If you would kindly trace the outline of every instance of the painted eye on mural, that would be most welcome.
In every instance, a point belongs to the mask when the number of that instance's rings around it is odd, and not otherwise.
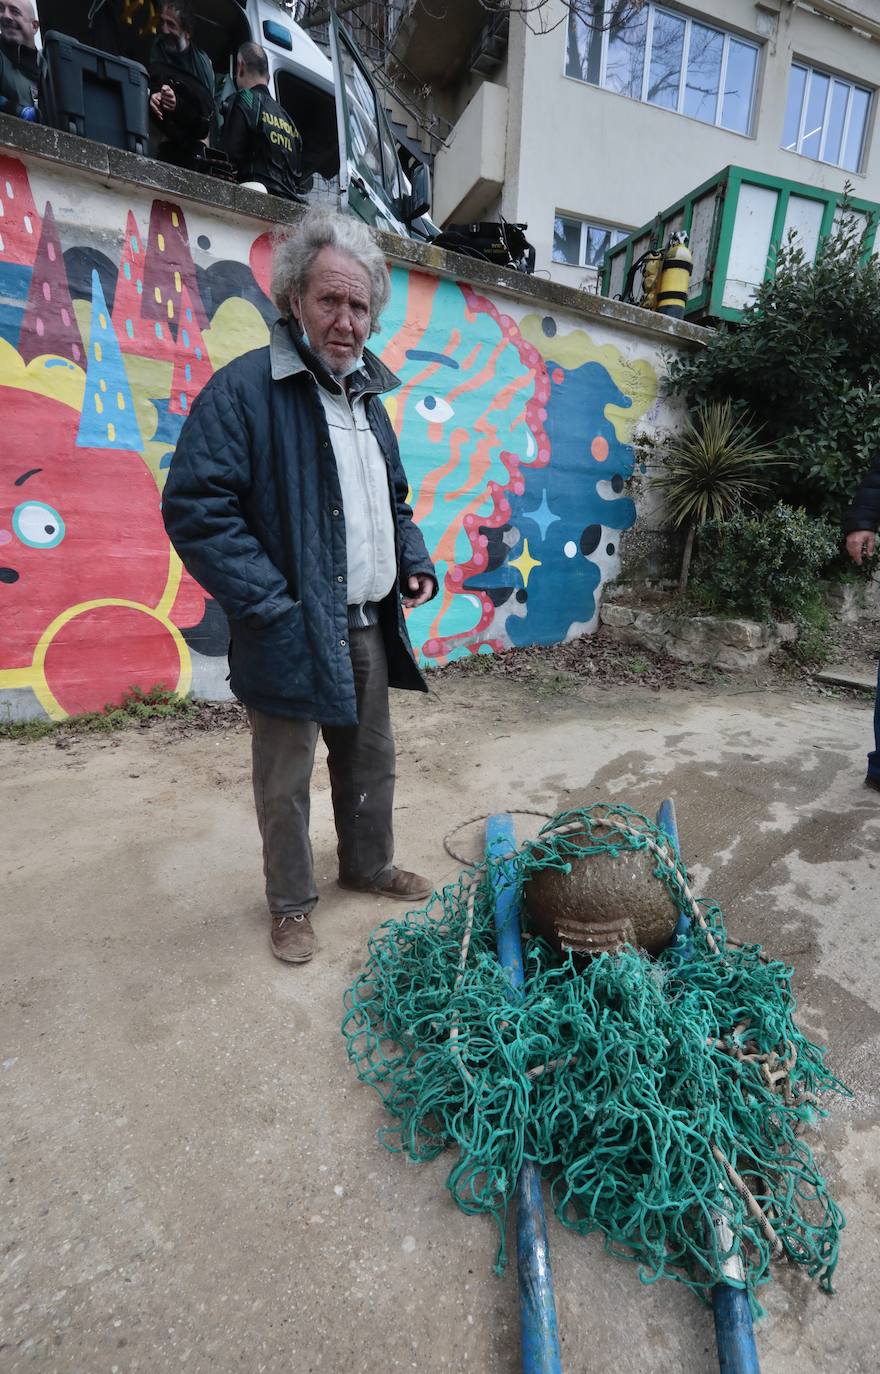
[[[443,398],[432,395],[428,395],[416,405],[415,409],[418,414],[431,423],[444,423],[454,415],[454,409]]]
[[[65,531],[64,523],[57,511],[45,503],[31,501],[19,505],[13,513],[12,522],[14,532],[22,543],[30,547],[39,548],[51,548],[56,546],[62,541]]]

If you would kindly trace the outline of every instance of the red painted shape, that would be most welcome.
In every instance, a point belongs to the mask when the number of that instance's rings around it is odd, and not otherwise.
[[[181,663],[178,647],[170,631],[160,621],[132,607],[104,606],[90,609],[73,617],[61,627],[48,646],[44,665],[47,681],[60,706],[70,714],[99,710],[109,704],[118,705],[133,686],[146,691],[159,684],[173,691],[180,679]]]
[[[204,617],[207,598],[204,590],[190,575],[186,570],[182,568],[180,583],[169,618],[175,626],[186,629],[200,625]]]
[[[267,298],[271,301],[272,247],[272,237],[270,233],[266,232],[255,239],[251,247],[249,255],[249,265],[256,282]]]
[[[0,238],[2,242],[0,257],[4,262],[29,267],[33,266],[41,231],[41,219],[37,212],[30,186],[27,170],[19,159],[0,154]]]
[[[152,205],[143,281],[142,312],[144,317],[168,325],[173,338],[177,340],[181,314],[181,296],[186,288],[196,318],[201,328],[207,328],[209,322],[200,298],[196,271],[189,247],[187,226],[182,209],[173,203],[157,200]],[[170,301],[172,314],[167,313]]]
[[[146,255],[133,213],[129,210],[116,287],[112,317],[113,327],[122,352],[164,361],[173,358],[174,344],[167,320],[147,318],[143,310],[143,299]]]
[[[86,355],[73,307],[61,245],[51,205],[47,203],[26,306],[19,337],[18,350],[26,364],[38,356],[50,355],[69,359],[81,367],[86,366]]]
[[[0,450],[0,566],[7,571],[0,582],[0,669],[30,667],[41,636],[60,615],[79,604],[104,599],[127,600],[155,609],[164,593],[169,574],[169,545],[161,519],[159,491],[142,458],[133,452],[76,448],[79,411],[56,401],[20,390],[0,387],[0,411],[8,420]],[[131,683],[150,686],[160,679],[168,664],[167,630],[138,611],[145,624],[129,621],[134,636],[130,645],[114,632],[99,655],[79,631],[62,634],[62,645],[47,658],[48,682],[53,694],[71,711],[70,701],[84,700],[82,683],[89,682],[89,702],[110,700],[119,680],[108,666],[118,656]],[[189,625],[200,622],[206,596],[190,579],[179,590],[176,608]],[[32,547],[21,538],[22,529],[40,532],[42,507],[47,507],[46,522],[64,521],[64,538],[54,547]],[[24,506],[32,507],[28,520],[21,520]]]

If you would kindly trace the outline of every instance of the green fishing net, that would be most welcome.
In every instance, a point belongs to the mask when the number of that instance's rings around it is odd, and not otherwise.
[[[825,1067],[824,1050],[807,1040],[795,1023],[790,968],[763,955],[760,946],[730,944],[718,905],[694,898],[668,839],[649,819],[626,807],[602,804],[560,815],[510,858],[487,861],[433,897],[427,909],[384,924],[371,936],[367,966],[348,991],[342,1029],[357,1076],[377,1090],[391,1119],[380,1135],[385,1146],[422,1162],[455,1151],[446,1186],[465,1213],[489,1213],[499,1226],[498,1273],[504,1268],[507,1213],[524,1159],[535,1160],[547,1182],[558,1220],[580,1233],[601,1232],[608,1251],[636,1262],[643,1282],[674,1277],[707,1299],[713,1285],[741,1274],[757,1313],[756,1289],[767,1280],[771,1259],[787,1256],[830,1292],[844,1220],[801,1133],[825,1113],[816,1101],[822,1091],[848,1092]],[[654,959],[630,947],[586,961],[560,956],[539,938],[525,940],[523,992],[516,994],[496,955],[495,895],[499,885],[514,885],[518,898],[532,873],[549,865],[566,870],[572,858],[627,849],[649,848],[655,873],[692,920],[688,948],[678,941]]]

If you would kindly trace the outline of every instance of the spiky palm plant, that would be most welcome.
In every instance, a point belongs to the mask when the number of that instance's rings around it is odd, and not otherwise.
[[[664,496],[669,517],[675,527],[688,527],[681,567],[679,590],[683,595],[687,587],[695,534],[707,522],[724,522],[740,506],[750,504],[748,497],[765,489],[772,483],[771,470],[785,463],[772,449],[758,443],[758,430],[744,418],[735,416],[730,401],[702,404],[686,422],[681,432],[669,441],[663,455],[665,471],[653,480]]]

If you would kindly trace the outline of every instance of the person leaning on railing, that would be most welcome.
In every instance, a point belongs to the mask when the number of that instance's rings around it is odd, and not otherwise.
[[[43,74],[44,61],[36,46],[36,36],[39,26],[31,0],[0,0],[0,112],[34,122],[39,118],[39,90]]]
[[[864,559],[874,556],[877,542],[877,530],[880,525],[880,454],[874,458],[870,468],[863,478],[842,520],[848,554],[857,565],[861,565]],[[880,674],[878,674],[878,685],[875,697],[874,722],[875,747],[868,755],[865,784],[880,791]]]
[[[209,57],[192,42],[196,18],[188,0],[167,0],[160,7],[159,32],[151,50],[149,68],[151,94],[149,103],[158,155],[162,160],[184,167],[192,167],[202,145],[206,143],[214,116],[214,73]]]

